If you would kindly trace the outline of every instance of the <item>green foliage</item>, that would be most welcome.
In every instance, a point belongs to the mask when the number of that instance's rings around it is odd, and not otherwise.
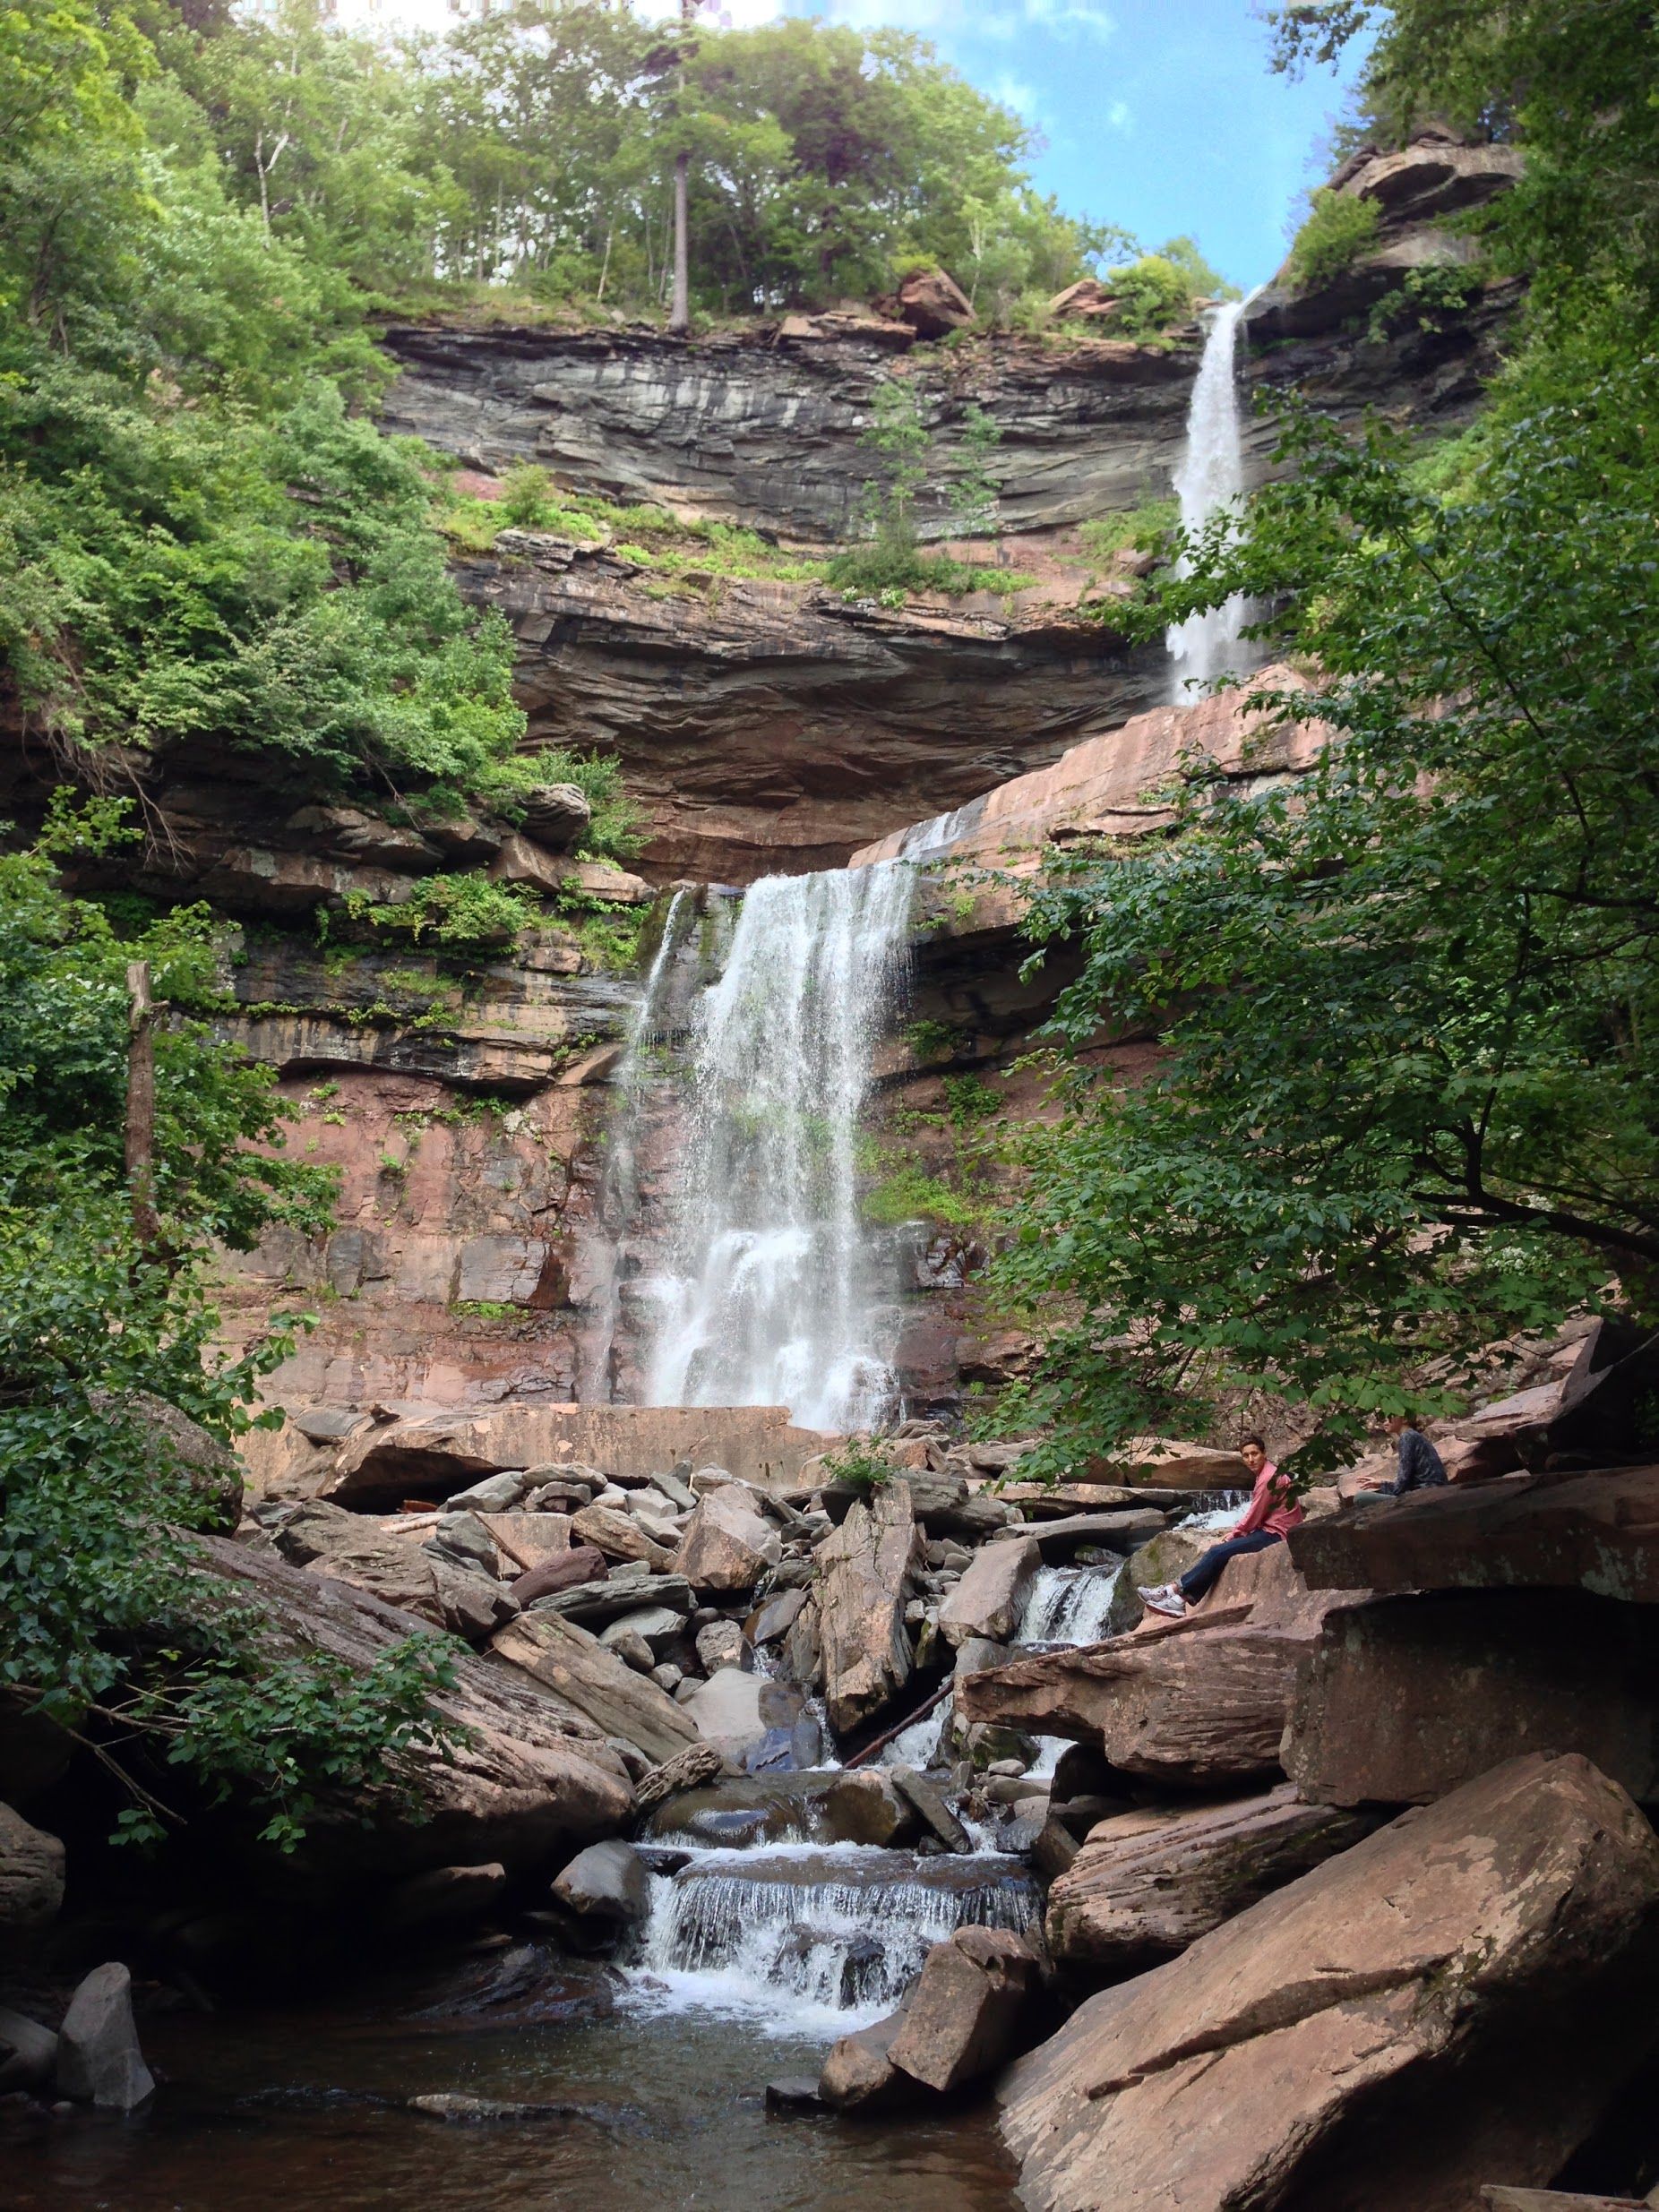
[[[918,502],[939,496],[937,450],[915,382],[906,377],[889,377],[877,388],[870,422],[860,441],[875,462],[876,473],[865,484],[858,518],[866,537],[836,555],[827,568],[829,581],[848,596],[869,596],[897,608],[910,593],[932,590],[955,596],[983,589],[1011,594],[1032,582],[1024,573],[923,551],[916,517]],[[943,502],[965,534],[995,535],[999,479],[992,461],[1001,434],[994,420],[976,406],[966,410],[960,459],[943,489]]]
[[[37,846],[0,855],[0,1691],[92,1744],[133,1798],[118,1829],[124,1839],[153,1839],[169,1817],[169,1773],[211,1802],[232,1795],[262,1813],[266,1839],[288,1849],[310,1818],[347,1794],[408,1812],[405,1754],[447,1740],[428,1703],[450,1668],[436,1640],[414,1639],[359,1676],[286,1650],[258,1608],[202,1570],[188,1533],[209,1523],[215,1505],[140,1414],[144,1393],[166,1401],[224,1438],[245,1427],[254,1381],[292,1349],[282,1332],[237,1360],[214,1354],[209,1240],[246,1250],[270,1223],[312,1230],[326,1224],[331,1179],[282,1156],[284,1112],[271,1073],[215,1041],[205,1016],[218,1008],[211,920],[202,909],[178,910],[124,939],[100,907],[66,896],[55,871],[61,855],[95,856],[125,835],[120,807],[105,802],[74,816],[61,803]],[[155,1028],[157,1245],[138,1243],[125,1181],[126,963],[147,958],[167,1016]]]
[[[1372,343],[1381,343],[1404,324],[1411,324],[1423,330],[1438,330],[1462,313],[1482,287],[1483,279],[1478,266],[1455,263],[1431,263],[1407,270],[1399,287],[1378,301],[1368,318],[1367,335]]]
[[[443,874],[419,879],[407,900],[380,905],[363,893],[351,893],[345,903],[350,922],[383,934],[406,936],[413,943],[427,942],[458,951],[486,952],[515,944],[520,931],[537,919],[539,909],[533,895],[520,886],[492,882],[480,873]]]
[[[995,420],[976,404],[966,409],[961,442],[962,459],[949,488],[948,497],[955,527],[963,536],[994,536],[999,528],[998,505],[1002,478],[993,463],[1002,433]]]
[[[958,1025],[941,1020],[919,1020],[910,1025],[905,1032],[906,1041],[915,1059],[924,1061],[955,1056],[966,1047],[971,1033]]]
[[[1115,553],[1132,547],[1148,551],[1162,550],[1179,519],[1178,504],[1173,498],[1145,502],[1137,507],[1081,524],[1078,535],[1085,553],[1093,561],[1106,562]]]
[[[854,1438],[837,1450],[825,1453],[821,1463],[825,1476],[831,1481],[852,1488],[867,1499],[898,1471],[890,1455],[876,1442]]]
[[[1032,1134],[1032,1174],[1001,1271],[1007,1292],[1062,1315],[1037,1401],[1061,1421],[1062,1456],[1156,1425],[1223,1387],[1260,1389],[1307,1402],[1321,1424],[1305,1464],[1339,1457],[1373,1415],[1423,1402],[1422,1370],[1434,1367],[1442,1404],[1480,1344],[1595,1301],[1613,1280],[1645,1310],[1659,1262],[1659,678],[1651,577],[1659,468],[1643,431],[1659,400],[1659,365],[1634,351],[1617,301],[1601,322],[1533,351],[1503,393],[1498,422],[1450,496],[1424,483],[1404,443],[1378,426],[1355,443],[1315,416],[1294,419],[1279,459],[1293,473],[1255,497],[1245,536],[1156,593],[1148,627],[1242,590],[1276,606],[1273,647],[1327,672],[1319,710],[1337,738],[1316,770],[1279,787],[1242,793],[1194,766],[1176,794],[1181,836],[1158,853],[1060,862],[1033,923],[1038,938],[1076,938],[1085,966],[1058,1003],[1057,1041],[1079,1056],[1108,1028],[1161,1031],[1165,1057],[1134,1087],[1076,1058],[1057,1128]],[[1285,717],[1302,703],[1294,691],[1263,696]]]
[[[1319,186],[1311,193],[1309,211],[1292,241],[1288,265],[1293,284],[1301,291],[1312,291],[1334,283],[1375,243],[1381,215],[1377,202]]]
[[[1113,333],[1131,339],[1154,338],[1190,318],[1197,292],[1192,271],[1163,252],[1143,254],[1136,261],[1107,270],[1105,281],[1120,303],[1119,312],[1112,320]]]

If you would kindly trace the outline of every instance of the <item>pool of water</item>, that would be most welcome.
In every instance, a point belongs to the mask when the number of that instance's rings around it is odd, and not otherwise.
[[[816,2073],[829,2038],[767,2032],[766,2026],[674,2008],[658,2011],[606,1976],[523,1944],[425,1982],[383,1983],[328,2002],[150,2018],[142,2024],[147,2057],[164,2084],[143,2113],[125,2121],[80,2116],[0,2131],[0,2207],[6,2212],[842,2212],[879,2204],[881,2212],[1014,2212],[1013,2171],[984,2108],[861,2122],[768,2115],[761,2093],[769,2079]],[[443,2120],[410,2109],[412,2097],[449,2093],[539,2108],[504,2119]]]

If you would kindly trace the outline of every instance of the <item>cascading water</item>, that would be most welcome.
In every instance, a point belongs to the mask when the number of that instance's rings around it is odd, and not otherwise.
[[[1108,1614],[1122,1572],[1121,1566],[1107,1568],[1044,1566],[1034,1577],[1015,1640],[1019,1646],[1040,1644],[1077,1646],[1101,1641],[1108,1633]]]
[[[862,1219],[857,1201],[858,1119],[870,1083],[872,1053],[904,973],[914,874],[908,865],[892,864],[759,881],[747,892],[720,979],[705,993],[694,1018],[687,1145],[673,1276],[661,1284],[648,1396],[657,1405],[786,1404],[805,1426],[840,1430],[872,1426],[892,1410],[896,1394],[891,1361],[897,1301],[881,1297],[879,1250]]]
[[[1022,1932],[1036,1922],[1042,1908],[1034,1883],[1018,1861],[988,1854],[932,1859],[861,1844],[692,1850],[675,1874],[652,1876],[649,1911],[630,1976],[640,2002],[759,2019],[775,2033],[815,2029],[837,2034],[880,2018],[897,2004],[933,1945],[970,1922]]]
[[[1237,330],[1253,294],[1244,300],[1225,303],[1210,313],[1199,368],[1191,396],[1182,456],[1174,477],[1182,528],[1190,536],[1198,536],[1217,513],[1239,506],[1245,489],[1235,364]],[[1220,606],[1193,615],[1166,631],[1166,646],[1173,664],[1171,697],[1175,703],[1191,703],[1202,689],[1225,674],[1241,673],[1249,657],[1239,640],[1249,603],[1236,594]],[[1178,572],[1185,574],[1189,566],[1183,557]]]

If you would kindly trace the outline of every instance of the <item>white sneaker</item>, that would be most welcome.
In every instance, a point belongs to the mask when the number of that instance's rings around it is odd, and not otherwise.
[[[1148,1588],[1140,1587],[1138,1593],[1148,1609],[1175,1618],[1183,1617],[1187,1608],[1185,1599],[1172,1584]]]

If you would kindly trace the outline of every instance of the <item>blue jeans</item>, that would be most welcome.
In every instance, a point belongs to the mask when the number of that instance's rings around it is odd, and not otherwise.
[[[1212,1589],[1228,1561],[1234,1556],[1264,1549],[1284,1539],[1277,1534],[1264,1530],[1229,1539],[1208,1550],[1178,1581],[1175,1587],[1189,1603],[1202,1598]]]

